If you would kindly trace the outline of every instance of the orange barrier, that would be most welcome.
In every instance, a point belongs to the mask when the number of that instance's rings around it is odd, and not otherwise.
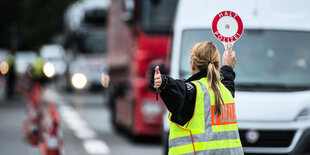
[[[34,146],[38,146],[41,152],[41,155],[63,155],[63,140],[60,125],[60,119],[57,110],[56,106],[52,103],[48,103],[48,107],[43,107],[41,103],[41,86],[39,83],[35,83],[33,88],[29,95],[29,99],[30,101],[28,105],[26,110],[26,114],[27,118],[22,127],[27,141],[30,145]]]
[[[25,137],[29,144],[33,146],[37,146],[39,144],[40,138],[40,127],[41,129],[40,123],[41,125],[42,110],[40,104],[40,99],[41,85],[37,83],[38,84],[35,84],[33,89],[30,93],[29,95],[30,97],[30,102],[27,107],[26,112],[26,120],[23,125],[23,129],[25,136]]]

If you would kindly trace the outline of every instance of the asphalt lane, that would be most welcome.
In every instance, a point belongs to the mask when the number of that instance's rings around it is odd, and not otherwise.
[[[70,94],[48,88],[44,91],[43,98],[49,98],[49,101],[56,104],[61,118],[61,123],[64,146],[63,146],[65,155],[124,155],[142,155],[146,154],[155,155],[162,155],[162,147],[159,140],[143,140],[139,142],[132,142],[128,137],[123,134],[116,133],[113,129],[110,122],[110,112],[104,102],[104,99],[101,93],[75,92]],[[21,97],[16,97],[13,99],[0,101],[0,155],[39,155],[40,153],[38,148],[29,146],[24,139],[22,128],[23,122],[26,118],[25,110],[28,103],[26,99]]]
[[[71,94],[65,93],[61,93],[60,98],[56,102],[60,103],[58,107],[62,117],[63,125],[64,141],[66,155],[67,154],[81,155],[96,154],[123,155],[123,154],[130,155],[140,155],[147,154],[158,155],[162,155],[162,147],[159,140],[153,140],[155,141],[149,139],[138,142],[132,142],[126,135],[115,132],[112,127],[110,121],[110,112],[106,105],[107,104],[104,100],[102,93],[75,92]],[[66,116],[68,112],[68,109],[70,109],[69,115],[79,115],[78,120],[74,119],[75,122],[82,122],[80,123],[71,123],[66,119],[71,119]],[[76,124],[81,124],[85,127],[76,127]],[[90,141],[94,141],[89,143],[89,148],[85,145]],[[98,145],[98,148],[94,147],[90,148],[95,145]],[[76,130],[76,128],[80,128],[81,130]],[[63,109],[67,109],[67,111]]]
[[[3,155],[39,155],[39,149],[35,147],[32,147],[25,142],[22,130],[22,125],[24,121],[26,116],[25,111],[27,103],[25,100],[19,97],[15,97],[9,100],[1,100],[0,103],[0,154]]]

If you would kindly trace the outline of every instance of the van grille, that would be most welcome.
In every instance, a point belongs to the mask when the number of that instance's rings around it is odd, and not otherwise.
[[[291,130],[287,131],[283,131],[271,130],[272,131],[266,130],[262,130],[258,131],[259,135],[257,142],[253,143],[249,143],[246,138],[246,132],[249,130],[239,130],[241,142],[242,142],[243,147],[289,147],[292,141],[295,134],[295,131]]]

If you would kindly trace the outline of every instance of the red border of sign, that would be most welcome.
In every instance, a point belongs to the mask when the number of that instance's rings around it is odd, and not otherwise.
[[[239,15],[232,11],[225,10],[217,14],[214,18],[212,24],[212,31],[215,37],[222,42],[226,42],[226,43],[230,42],[234,42],[240,38],[243,32],[243,24],[241,19]],[[217,28],[217,24],[220,18],[221,18],[225,16],[229,16],[234,17],[238,25],[238,29],[236,33],[231,37],[225,37],[223,36],[219,33]]]

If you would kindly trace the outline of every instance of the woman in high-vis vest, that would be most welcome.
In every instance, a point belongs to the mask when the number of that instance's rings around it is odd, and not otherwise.
[[[223,67],[220,68],[220,55],[216,46],[211,42],[199,42],[193,47],[190,54],[191,62],[190,64],[192,75],[188,80],[177,80],[165,75],[161,75],[158,66],[155,68],[154,83],[154,88],[159,89],[160,95],[166,106],[170,112],[169,117],[170,123],[169,146],[169,155],[183,154],[206,155],[239,155],[243,154],[242,146],[239,135],[235,110],[234,95],[234,82],[235,74],[233,70],[236,63],[235,53],[231,48],[230,43],[223,55]],[[219,70],[221,75],[221,78],[219,74]]]

